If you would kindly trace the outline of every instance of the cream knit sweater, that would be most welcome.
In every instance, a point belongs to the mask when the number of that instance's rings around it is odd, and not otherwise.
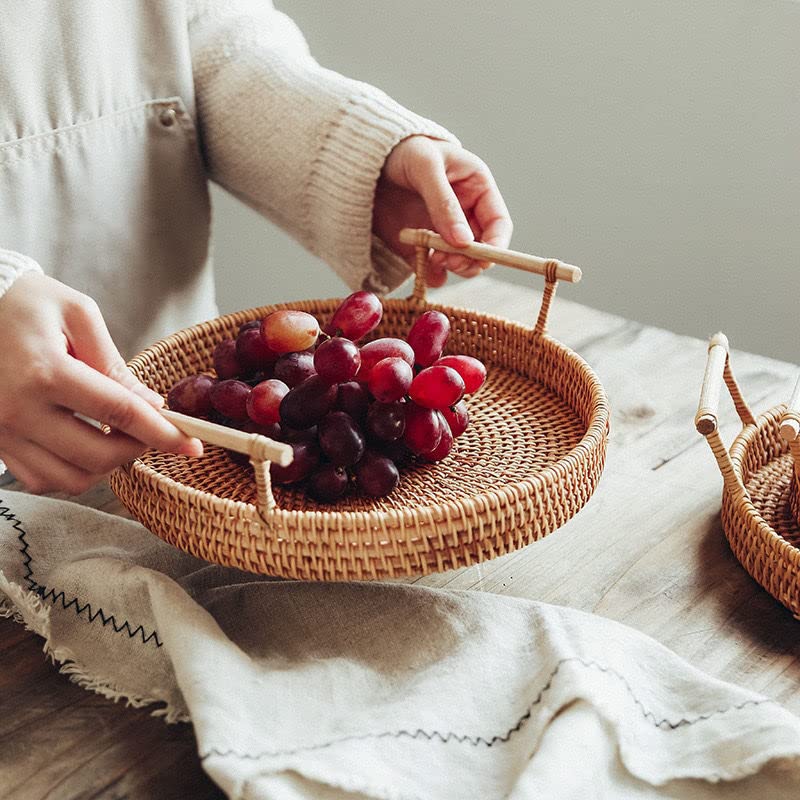
[[[297,26],[264,0],[204,0],[106,3],[101,0],[55,0],[41,4],[11,3],[5,7],[0,39],[0,246],[0,291],[23,270],[38,268],[96,297],[122,352],[127,356],[159,336],[214,313],[208,258],[209,217],[206,181],[209,177],[280,226],[335,269],[350,286],[385,291],[398,285],[408,274],[407,266],[370,234],[375,183],[389,151],[412,133],[454,140],[446,130],[402,107],[377,89],[322,68],[313,59]]]

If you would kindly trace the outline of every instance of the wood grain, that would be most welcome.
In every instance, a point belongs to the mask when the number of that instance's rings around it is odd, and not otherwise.
[[[608,391],[612,406],[612,431],[606,470],[595,497],[566,527],[528,548],[476,567],[418,579],[420,585],[487,591],[567,605],[618,620],[652,636],[706,672],[762,692],[800,714],[800,624],[747,575],[729,551],[719,523],[721,480],[712,456],[693,424],[706,358],[707,343],[618,318],[571,302],[569,298],[591,301],[591,272],[580,287],[561,287],[550,317],[551,333],[577,351],[596,369]],[[128,709],[74,686],[43,659],[40,641],[9,620],[0,620],[0,786],[9,800],[137,800],[141,798],[223,798],[201,770],[189,725],[168,726],[143,710]],[[486,276],[478,282],[457,282],[430,295],[432,300],[458,306],[471,306],[533,325],[542,294],[512,287]],[[735,351],[738,381],[755,411],[789,398],[797,371],[793,365]],[[124,514],[107,487],[97,487],[79,498],[86,505]],[[723,397],[719,412],[721,434],[729,442],[739,427],[735,413]]]

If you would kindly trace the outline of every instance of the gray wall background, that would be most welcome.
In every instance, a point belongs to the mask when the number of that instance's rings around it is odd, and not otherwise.
[[[518,0],[495,3],[426,2],[275,0],[301,26],[319,63],[379,86],[402,103],[442,123],[491,166],[515,220],[514,248],[579,264],[584,270],[584,282],[563,292],[569,299],[698,337],[723,328],[735,347],[800,362],[796,322],[800,255],[800,4],[791,0],[652,1]],[[220,306],[225,311],[268,302],[342,293],[344,286],[332,272],[259,216],[220,191],[214,191],[214,230]],[[531,279],[498,269],[495,274],[517,284]]]

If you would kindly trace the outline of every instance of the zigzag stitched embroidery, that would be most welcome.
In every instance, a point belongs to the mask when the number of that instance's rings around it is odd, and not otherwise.
[[[645,719],[649,720],[655,727],[673,730],[696,723],[733,710],[740,710],[747,706],[776,702],[768,698],[757,700],[746,700],[739,704],[699,715],[691,719],[683,718],[674,722],[666,718],[658,719],[653,712],[647,710],[635,694],[627,679],[614,669],[594,661],[588,661],[578,657],[567,657],[557,662],[545,685],[514,726],[505,733],[488,738],[450,732],[444,734],[436,730],[428,731],[421,729],[414,731],[403,730],[347,736],[319,744],[305,746],[287,750],[267,751],[256,753],[240,753],[234,750],[220,750],[213,747],[201,755],[201,761],[213,755],[222,756],[232,756],[243,759],[256,760],[263,758],[292,755],[302,752],[319,750],[350,741],[391,738],[404,738],[434,740],[447,744],[451,742],[470,745],[476,747],[480,745],[491,747],[499,743],[506,743],[531,717],[534,709],[542,700],[547,691],[551,688],[554,679],[564,663],[578,663],[587,668],[595,668],[605,673],[613,675],[620,680]]]
[[[26,538],[27,534],[20,521],[11,511],[8,507],[0,506],[0,516],[12,522],[14,528],[18,533],[25,571],[23,578],[28,585],[28,589],[34,592],[44,600],[50,600],[54,605],[59,601],[64,609],[74,608],[77,615],[82,615],[84,611],[88,612],[86,616],[90,623],[99,619],[104,627],[110,624],[116,633],[126,633],[131,639],[140,638],[143,644],[153,641],[158,648],[162,647],[162,643],[155,629],[147,635],[142,625],[133,628],[127,620],[119,625],[115,616],[106,614],[102,608],[93,611],[91,603],[80,604],[77,597],[67,600],[65,592],[39,584],[33,577],[32,558],[29,551],[29,545]]]

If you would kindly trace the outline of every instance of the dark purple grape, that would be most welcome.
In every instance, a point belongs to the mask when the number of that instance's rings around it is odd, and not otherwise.
[[[239,328],[238,333],[239,335],[246,330],[251,329],[260,329],[261,324],[262,320],[258,319],[259,320],[252,320],[242,323]]]
[[[438,445],[442,436],[442,424],[443,418],[432,409],[422,407],[413,402],[408,402],[406,410],[406,427],[403,438],[404,443],[413,453],[420,455],[433,451]]]
[[[287,466],[281,466],[273,461],[270,466],[271,480],[277,484],[291,484],[305,479],[315,468],[319,464],[320,456],[319,449],[315,442],[304,441],[292,443],[293,455],[293,461]]]
[[[236,421],[243,421],[248,419],[247,402],[251,389],[247,384],[241,381],[229,379],[216,383],[210,393],[210,400],[214,409],[230,419]]]
[[[429,461],[434,462],[440,461],[446,457],[451,452],[454,442],[454,437],[442,413],[437,411],[436,413],[440,416],[442,435],[438,445],[431,451],[423,454],[424,458]]]
[[[368,451],[356,466],[355,471],[357,485],[360,491],[367,495],[375,497],[382,497],[391,493],[397,486],[399,482],[399,472],[394,462],[387,457],[374,452]]]
[[[410,452],[401,438],[393,441],[385,442],[373,442],[371,445],[375,451],[387,457],[398,466],[410,458]]]
[[[280,406],[281,421],[291,428],[302,430],[317,424],[331,409],[337,397],[337,386],[328,384],[321,376],[313,375],[289,391],[282,400]]]
[[[279,439],[287,443],[293,443],[305,441],[317,442],[318,431],[316,425],[306,429],[294,429],[282,424],[280,427],[280,432]]]
[[[364,436],[350,416],[343,411],[332,411],[321,420],[318,426],[318,435],[320,447],[327,458],[334,464],[338,466],[350,466],[356,463],[362,457],[365,447]]]
[[[451,408],[441,409],[441,412],[448,424],[450,428],[454,438],[458,438],[467,428],[469,424],[469,413],[465,402],[463,399]]]
[[[336,408],[349,414],[355,421],[360,422],[365,418],[370,404],[371,399],[368,391],[366,387],[357,381],[350,381],[339,385],[336,403]]]
[[[414,376],[412,368],[404,359],[397,357],[390,357],[377,362],[372,368],[368,383],[369,390],[378,402],[390,403],[401,399],[406,395],[411,385]]]
[[[267,437],[276,441],[281,441],[281,431],[280,426],[276,423],[268,425],[260,425],[249,419],[242,422],[235,422],[227,420],[229,426],[248,433],[256,433]],[[232,450],[226,449],[225,452],[233,462],[243,466],[250,466],[250,460],[248,455]]]
[[[325,464],[318,468],[309,478],[307,490],[309,495],[318,502],[331,503],[343,496],[348,489],[349,479],[345,469],[331,464]]]
[[[271,351],[262,338],[259,328],[252,327],[244,330],[236,337],[236,355],[242,370],[247,373],[265,369],[274,363],[278,358],[278,354]]]
[[[217,381],[206,375],[199,374],[186,377],[177,382],[169,391],[167,399],[169,408],[178,412],[189,415],[199,417],[207,416],[211,409],[210,392]]]
[[[304,352],[289,353],[280,357],[275,363],[274,372],[274,377],[279,380],[283,381],[289,388],[293,388],[316,373],[314,365],[314,357],[312,353]]]
[[[442,354],[450,332],[450,322],[448,317],[441,312],[432,310],[424,313],[415,321],[408,333],[407,339],[414,352],[416,363],[424,367],[432,365]]]
[[[329,383],[341,383],[349,381],[354,378],[361,364],[361,357],[359,349],[350,339],[336,337],[322,343],[317,347],[313,358],[313,363],[317,373],[324,377]]]
[[[273,375],[273,371],[272,367],[268,367],[263,370],[260,370],[242,379],[252,387],[266,380],[272,379]]]
[[[398,357],[406,361],[412,367],[414,363],[414,352],[408,343],[398,338],[387,337],[375,340],[364,345],[361,349],[361,367],[356,377],[359,382],[368,383],[373,366],[385,358]]]
[[[324,331],[331,336],[340,335],[352,340],[357,341],[375,328],[379,324],[382,317],[383,309],[380,299],[373,293],[365,291],[358,291],[347,297],[336,310],[330,322],[325,326]]]
[[[409,391],[410,398],[419,405],[438,410],[451,407],[460,401],[464,394],[465,384],[460,374],[450,367],[444,366],[433,366],[422,370],[412,381]]]
[[[365,425],[367,433],[374,438],[386,442],[396,440],[403,436],[406,424],[406,404],[399,401],[389,403],[374,402],[369,409]]]
[[[277,423],[272,423],[265,425],[259,424],[250,420],[248,420],[237,425],[237,428],[246,432],[259,434],[276,441],[283,441],[282,436],[282,431],[281,426]]]
[[[235,339],[226,339],[219,343],[215,348],[212,356],[214,368],[220,380],[235,378],[243,372],[243,368],[238,359]]]

